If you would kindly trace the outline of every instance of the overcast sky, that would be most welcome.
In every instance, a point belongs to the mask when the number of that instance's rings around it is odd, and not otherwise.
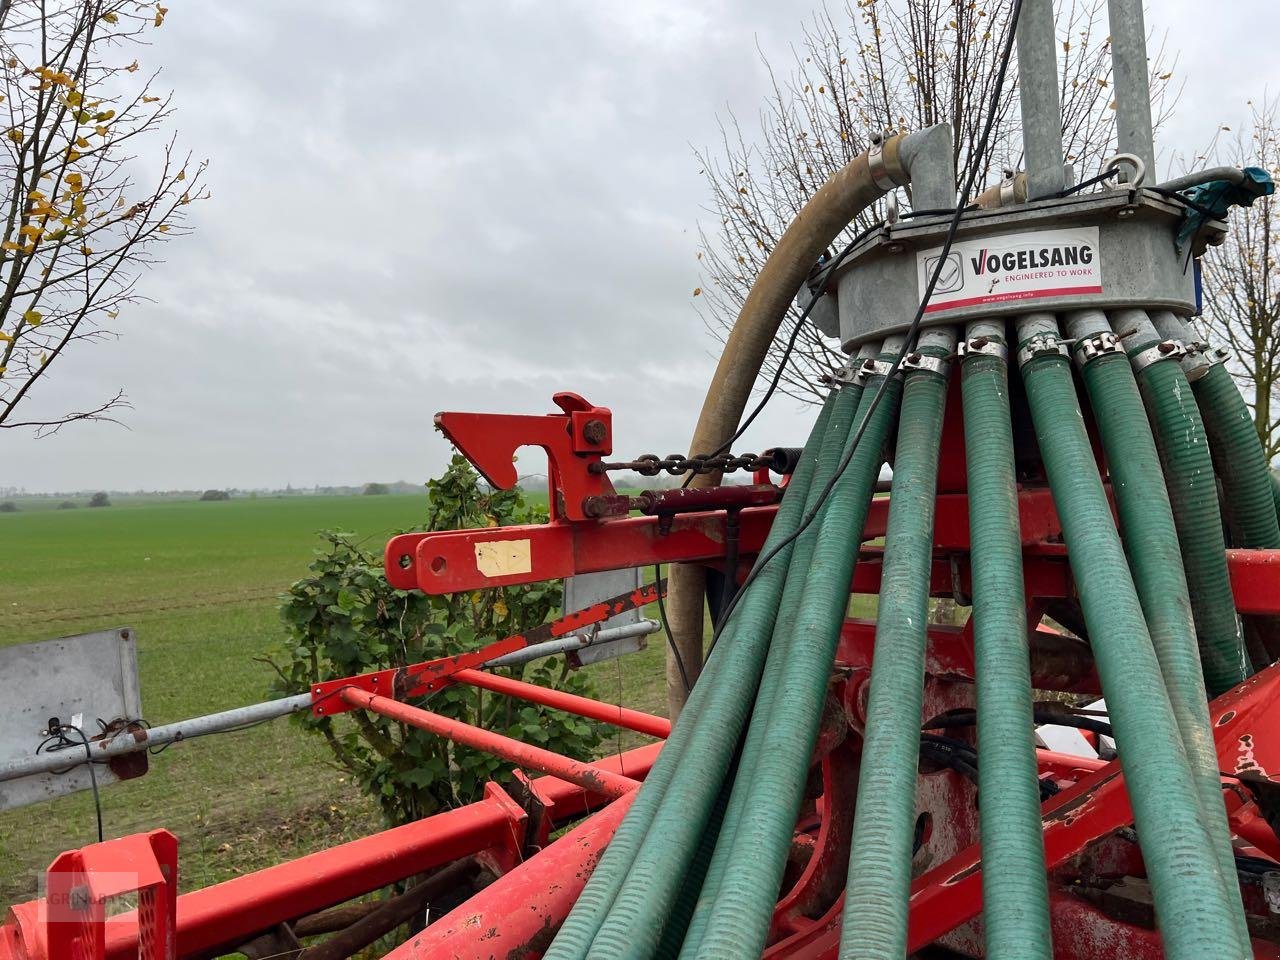
[[[133,406],[122,427],[79,423],[46,440],[0,430],[0,485],[34,490],[306,486],[425,478],[437,472],[449,451],[430,423],[439,409],[549,413],[551,393],[567,388],[614,409],[618,453],[684,450],[719,348],[694,310],[696,226],[707,191],[690,147],[714,141],[714,116],[728,105],[751,118],[766,87],[755,44],[781,64],[811,7],[804,3],[655,0],[404,4],[380,0],[174,3],[143,64],[162,67],[177,96],[180,143],[210,160],[211,200],[192,209],[196,234],[170,245],[166,263],[144,278],[141,291],[155,301],[120,316],[120,340],[83,348],[59,361],[41,392],[41,407],[83,408],[124,387]],[[1188,87],[1160,146],[1195,149],[1219,122],[1239,125],[1247,98],[1280,89],[1280,70],[1266,33],[1246,16],[1206,16],[1193,0],[1160,0],[1147,25],[1167,33]],[[802,441],[812,416],[793,401],[778,397],[741,448]],[[1248,10],[1242,0],[1226,0],[1217,13]],[[528,456],[521,470],[543,469]]]

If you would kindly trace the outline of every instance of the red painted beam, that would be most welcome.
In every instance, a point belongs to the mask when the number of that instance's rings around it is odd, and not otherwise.
[[[615,798],[625,795],[638,785],[634,780],[527,743],[390,699],[355,689],[345,689],[340,697],[352,706],[358,706],[464,745],[493,754],[519,766],[534,769],[574,783],[591,792]]]
[[[670,734],[671,724],[667,719],[608,703],[477,670],[467,669],[452,675],[452,680],[505,695],[515,697],[647,735],[664,739]]]
[[[383,960],[488,960],[498,957],[513,958],[542,955],[584,887],[600,857],[634,798],[634,791],[616,801],[428,927],[423,931],[385,956]]]
[[[437,866],[508,842],[513,831],[519,828],[508,801],[491,794],[484,800],[180,896],[176,908],[178,952],[179,957],[199,955],[233,946],[280,923],[330,907]],[[560,818],[599,808],[607,798],[550,776],[533,781]],[[137,960],[137,927],[135,914],[124,914],[108,923],[107,960]],[[598,760],[597,767],[643,780],[663,744],[658,743]]]

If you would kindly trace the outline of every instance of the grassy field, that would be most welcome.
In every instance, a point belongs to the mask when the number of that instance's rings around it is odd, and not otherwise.
[[[206,503],[125,499],[106,509],[53,510],[21,501],[19,513],[0,514],[0,644],[19,643],[126,625],[137,630],[143,708],[147,721],[162,723],[263,700],[267,695],[270,669],[256,660],[284,639],[277,613],[277,596],[304,572],[321,529],[344,529],[380,544],[389,533],[421,520],[424,496],[383,496],[258,498]],[[319,738],[281,720],[253,729],[176,746],[153,758],[146,777],[106,788],[102,796],[105,831],[115,837],[163,825],[180,836],[182,889],[199,887],[368,833],[381,826],[375,809],[332,763]],[[38,876],[57,852],[95,840],[92,799],[86,792],[0,815],[0,906],[34,897]],[[664,714],[663,638],[657,634],[642,653],[592,667],[601,698]]]

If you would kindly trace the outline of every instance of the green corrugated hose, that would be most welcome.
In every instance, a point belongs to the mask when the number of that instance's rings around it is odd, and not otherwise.
[[[840,960],[901,960],[906,955],[908,906],[919,748],[939,448],[947,389],[945,376],[929,370],[914,370],[906,376],[896,448],[873,662],[844,906]]]
[[[674,904],[725,777],[730,759],[737,749],[754,701],[795,545],[791,543],[766,565],[742,598],[729,621],[735,629],[731,638],[726,631],[721,641],[732,640],[734,649],[727,654],[717,649],[710,662],[724,656],[726,665],[723,680],[717,675],[717,697],[702,710],[681,764],[680,775],[670,784],[609,911],[586,954],[589,960],[625,960],[652,957],[662,936],[662,925]]]
[[[1136,373],[1161,460],[1182,553],[1205,680],[1209,695],[1215,697],[1241,682],[1251,673],[1238,623],[1229,578],[1214,472],[1201,417],[1186,377],[1176,361],[1169,359],[1151,363]],[[1153,344],[1130,346],[1131,355]]]
[[[1171,960],[1242,960],[1235,936],[1235,920],[1217,858],[1199,818],[1200,800],[1117,530],[1109,519],[1109,507],[1093,457],[1073,383],[1069,362],[1057,353],[1043,353],[1031,359],[1021,370],[1037,437],[1065,538],[1115,736],[1150,882],[1166,955]]]
[[[1017,494],[1006,361],[997,356],[970,352],[961,365],[970,529],[979,771],[981,783],[995,786],[982,792],[979,812],[983,866],[984,936],[987,960],[1050,960],[1052,947],[1034,725]]]
[[[725,701],[751,699],[770,633],[754,628],[762,617],[771,622],[791,554],[785,547],[763,570],[748,595],[743,597],[719,645],[643,785],[553,942],[543,960],[583,960],[616,899],[642,845],[651,830],[655,816],[695,733],[705,723],[718,723]],[[821,411],[788,486],[761,554],[765,554],[793,533],[799,524],[835,399],[829,398]],[[690,771],[681,768],[682,778]]]
[[[1207,434],[1215,468],[1223,489],[1222,501],[1234,545],[1245,549],[1280,549],[1280,532],[1269,466],[1251,415],[1231,375],[1221,363],[1212,365],[1191,384]],[[1280,617],[1245,617],[1245,627],[1265,652],[1269,662],[1280,656]]]
[[[1230,374],[1222,364],[1213,364],[1191,384],[1209,441],[1213,459],[1223,490],[1228,522],[1236,545],[1248,549],[1280,549],[1280,529],[1273,494],[1269,467],[1250,413]]]
[[[1122,353],[1097,355],[1084,366],[1083,377],[1106,455],[1130,566],[1181,737],[1193,773],[1203,822],[1207,826],[1231,900],[1239,950],[1248,944],[1238,939],[1247,933],[1235,878],[1235,863],[1196,641],[1189,597],[1174,520],[1155,445],[1131,367]]]
[[[740,774],[725,814],[720,836],[723,841],[717,844],[691,921],[684,935],[679,957],[694,957],[716,903],[743,811],[751,800],[751,789],[770,718],[782,687],[780,661],[789,655],[795,622],[803,595],[806,576],[789,577],[784,590],[774,634],[739,766]],[[852,384],[842,389],[837,397],[819,466],[809,490],[806,514],[815,507],[818,496],[841,459],[844,441],[855,422],[854,418],[863,392],[863,384]],[[820,524],[815,520],[796,542],[792,560],[792,568],[803,573],[809,569]]]
[[[826,697],[834,653],[848,605],[849,587],[877,474],[884,461],[884,448],[895,420],[901,384],[890,380],[873,414],[870,406],[884,380],[872,376],[865,387],[854,424],[868,420],[864,435],[824,506],[802,596],[785,654],[770,665],[778,672],[779,695],[764,731],[764,740],[752,778],[743,785],[752,792],[743,806],[735,834],[724,839],[733,844],[700,943],[687,947],[684,955],[719,960],[759,956],[766,941],[796,823]],[[892,361],[893,354],[883,353],[881,360]]]

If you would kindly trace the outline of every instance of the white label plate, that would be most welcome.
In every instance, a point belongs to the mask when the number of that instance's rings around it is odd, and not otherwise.
[[[1097,226],[1020,232],[989,238],[956,241],[951,248],[925,313],[1019,300],[1028,300],[1102,293]],[[918,296],[923,295],[942,248],[917,252]]]

